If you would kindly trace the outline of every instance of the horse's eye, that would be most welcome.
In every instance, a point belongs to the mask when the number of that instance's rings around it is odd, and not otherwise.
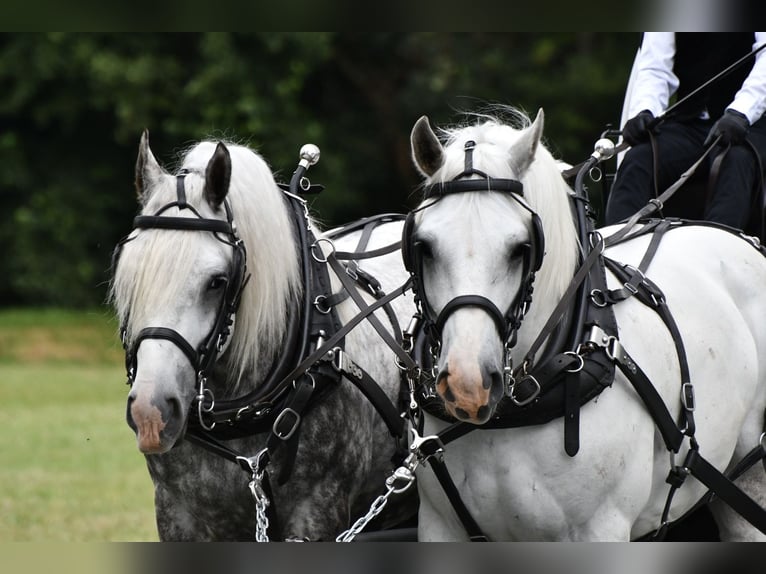
[[[521,244],[517,243],[512,246],[508,251],[509,262],[515,263],[526,254],[527,248],[526,244]]]
[[[428,242],[420,240],[415,243],[415,247],[419,254],[421,258],[426,259],[433,259],[433,250],[431,246]]]
[[[225,287],[228,282],[228,277],[225,275],[217,275],[212,278],[208,286],[208,290],[218,290]]]

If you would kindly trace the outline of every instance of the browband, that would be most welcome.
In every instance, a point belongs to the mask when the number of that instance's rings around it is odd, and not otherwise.
[[[506,192],[516,194],[523,196],[523,185],[519,180],[487,178],[482,179],[453,180],[453,181],[437,183],[429,185],[424,188],[424,199],[428,199],[437,196],[442,196],[453,193],[460,193],[472,191],[487,191]]]
[[[152,228],[181,230],[208,231],[216,233],[223,233],[234,235],[234,230],[229,222],[220,220],[201,218],[193,218],[173,217],[154,215],[141,215],[134,218],[134,228],[139,228],[143,229]]]

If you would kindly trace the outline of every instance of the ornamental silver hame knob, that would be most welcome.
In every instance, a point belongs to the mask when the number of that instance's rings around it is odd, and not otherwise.
[[[597,159],[602,160],[607,160],[611,158],[614,154],[615,150],[615,145],[613,141],[607,138],[600,138],[594,145],[594,151],[593,155],[597,157]]]
[[[308,167],[314,165],[319,161],[320,155],[320,149],[316,145],[308,143],[302,146],[300,150],[300,159],[305,163],[305,167]]]

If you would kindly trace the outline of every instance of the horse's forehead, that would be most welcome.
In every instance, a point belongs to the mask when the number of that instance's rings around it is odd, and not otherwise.
[[[526,229],[522,215],[510,199],[496,196],[481,195],[485,192],[470,192],[474,195],[448,196],[423,211],[419,225],[419,233],[436,241],[460,244],[464,242],[480,242],[487,250],[493,245],[505,245],[515,237],[522,237],[526,235]]]

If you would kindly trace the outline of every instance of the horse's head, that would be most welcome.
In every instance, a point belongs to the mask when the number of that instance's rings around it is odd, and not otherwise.
[[[227,202],[232,166],[229,151],[223,143],[210,148],[207,165],[202,169],[183,170],[177,175],[168,174],[158,163],[149,147],[146,131],[141,140],[136,168],[136,188],[142,209],[134,224],[135,230],[117,247],[112,293],[122,324],[131,389],[127,407],[127,422],[136,432],[139,449],[145,453],[160,453],[169,450],[184,432],[189,409],[198,393],[203,403],[209,402],[198,374],[205,373],[226,344],[231,328],[229,321],[238,301],[244,279],[245,251],[232,224],[231,209]]]
[[[523,315],[531,298],[532,282],[543,261],[544,241],[549,231],[537,214],[545,198],[534,198],[530,188],[539,184],[538,156],[543,155],[547,165],[555,166],[554,160],[540,143],[543,124],[542,109],[534,122],[524,129],[517,129],[492,121],[448,132],[447,142],[443,146],[424,116],[416,123],[411,135],[413,160],[425,178],[426,200],[411,215],[405,230],[404,245],[406,264],[416,279],[416,289],[433,343],[437,370],[436,389],[448,412],[459,420],[479,424],[488,421],[507,389],[504,375]],[[554,167],[550,176],[563,181]]]

